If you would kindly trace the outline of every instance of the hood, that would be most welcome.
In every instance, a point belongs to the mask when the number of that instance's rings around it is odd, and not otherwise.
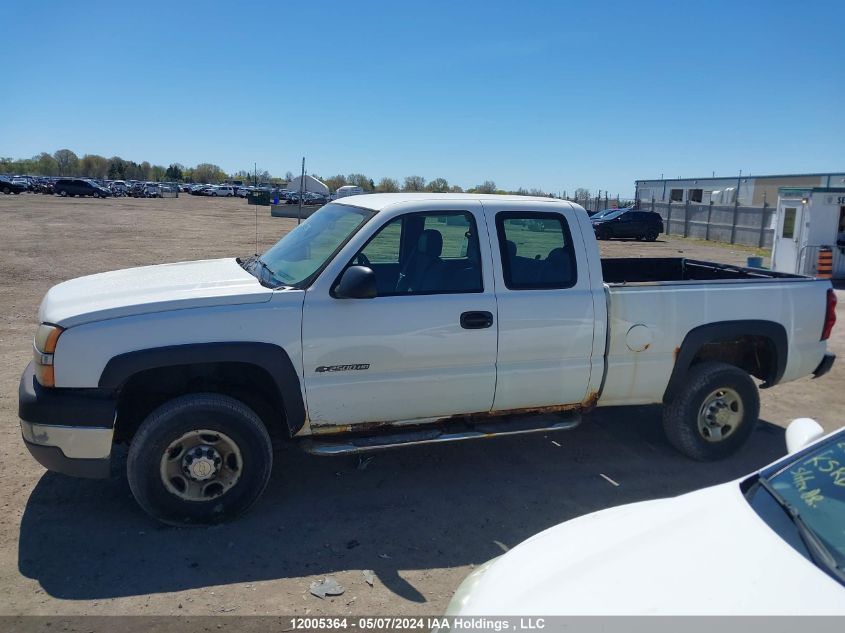
[[[553,527],[527,540],[496,560],[477,578],[467,578],[472,589],[456,594],[455,615],[709,615],[841,614],[845,613],[845,589],[788,545],[759,518],[741,494],[738,483],[732,482],[672,499],[643,502],[590,514]]]
[[[272,290],[261,285],[256,278],[241,268],[234,258],[166,264],[126,269],[76,278],[55,286],[48,291],[39,309],[39,322],[59,325],[66,328],[94,321],[177,309],[264,302],[271,298]]]

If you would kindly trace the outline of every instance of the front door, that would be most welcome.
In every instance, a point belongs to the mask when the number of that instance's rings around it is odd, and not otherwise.
[[[425,210],[387,216],[374,236],[343,265],[366,265],[375,271],[379,296],[371,299],[337,299],[330,294],[339,272],[324,275],[307,292],[304,306],[302,339],[307,406],[312,427],[381,422],[418,421],[458,414],[490,411],[493,401],[496,379],[497,317],[487,230],[479,203],[462,201],[456,210],[454,203],[431,202]]]

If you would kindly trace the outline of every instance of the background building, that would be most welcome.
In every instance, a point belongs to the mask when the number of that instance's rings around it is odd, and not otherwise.
[[[686,178],[671,179],[637,180],[635,198],[643,203],[650,201],[680,203],[684,202],[723,205],[738,204],[742,206],[750,206],[759,207],[765,204],[773,206],[777,203],[779,187],[845,187],[845,172],[831,173],[771,175],[757,176]]]

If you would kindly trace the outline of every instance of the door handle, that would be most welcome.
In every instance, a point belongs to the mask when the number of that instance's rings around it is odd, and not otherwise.
[[[494,321],[492,313],[488,311],[469,311],[461,314],[460,319],[460,324],[463,329],[482,329],[491,327]]]

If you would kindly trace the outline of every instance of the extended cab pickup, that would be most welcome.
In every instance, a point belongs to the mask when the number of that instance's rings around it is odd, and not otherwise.
[[[679,258],[601,259],[590,220],[581,206],[552,199],[458,194],[382,194],[346,197],[326,205],[259,257],[179,263],[115,271],[71,280],[51,288],[41,305],[33,360],[20,379],[19,412],[24,440],[35,458],[49,469],[79,476],[108,476],[113,443],[128,443],[127,478],[138,503],[157,519],[176,524],[214,522],[239,514],[259,497],[270,477],[273,441],[298,441],[315,454],[342,454],[410,444],[572,428],[594,406],[663,403],[666,436],[677,449],[696,460],[716,459],[737,449],[750,436],[760,408],[755,377],[765,387],[828,371],[834,359],[825,348],[836,313],[830,281]]]

